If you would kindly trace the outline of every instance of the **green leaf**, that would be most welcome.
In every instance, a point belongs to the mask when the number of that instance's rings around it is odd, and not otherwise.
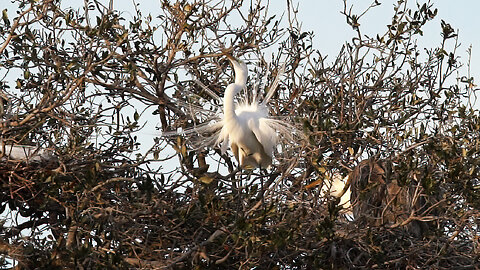
[[[2,18],[6,26],[10,26],[10,22],[8,18],[7,8],[6,10],[5,8],[2,13]]]
[[[134,116],[134,120],[137,121],[138,121],[140,116],[139,115],[137,111],[135,111]]]

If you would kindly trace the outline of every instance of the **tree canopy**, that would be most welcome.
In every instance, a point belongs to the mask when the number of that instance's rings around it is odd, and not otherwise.
[[[403,0],[396,2],[384,32],[370,37],[362,33],[362,14],[354,14],[346,0],[343,15],[356,34],[333,59],[326,58],[312,41],[314,33],[302,31],[295,7],[289,0],[286,14],[270,14],[267,1],[163,1],[146,15],[138,7],[133,14],[119,11],[100,0],[89,0],[79,9],[62,7],[60,0],[11,0],[18,7],[15,14],[4,9],[0,23],[0,108],[1,154],[0,165],[2,225],[0,236],[0,251],[5,269],[13,264],[23,269],[105,268],[184,269],[339,269],[362,268],[399,269],[411,268],[478,269],[480,241],[480,115],[473,102],[478,89],[469,73],[464,75],[457,51],[459,37],[448,22],[442,21],[438,48],[421,48],[416,44],[423,34],[423,27],[438,14],[430,2],[412,8]],[[238,170],[234,156],[211,146],[198,147],[199,141],[207,139],[191,131],[217,114],[209,109],[219,105],[213,94],[221,97],[233,76],[224,52],[246,60],[250,70],[248,88],[265,92],[281,71],[278,92],[272,99],[271,114],[292,124],[295,133],[268,170]],[[367,222],[370,214],[366,207],[360,211],[366,218],[352,218],[339,204],[339,200],[321,191],[335,176],[349,177],[367,172],[357,186],[357,199],[365,201],[372,194],[392,194],[390,183],[394,183],[399,197],[411,199],[381,202],[375,212],[383,221]],[[29,149],[24,158],[17,158],[7,149]],[[365,166],[365,158],[378,173],[374,175]],[[421,232],[410,229],[413,224],[421,224]],[[366,12],[381,3],[375,0]],[[407,202],[411,207],[393,207]],[[387,222],[386,215],[396,216]]]

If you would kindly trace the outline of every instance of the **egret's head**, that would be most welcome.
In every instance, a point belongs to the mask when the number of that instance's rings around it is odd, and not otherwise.
[[[235,83],[241,85],[245,87],[248,74],[248,70],[246,65],[245,62],[236,59],[230,55],[226,55],[232,64],[234,69],[235,75]]]

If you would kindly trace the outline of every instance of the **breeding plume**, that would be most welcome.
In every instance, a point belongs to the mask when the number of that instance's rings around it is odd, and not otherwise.
[[[220,148],[223,155],[230,148],[240,167],[248,169],[257,168],[267,168],[271,165],[275,152],[282,152],[282,156],[286,155],[287,149],[297,146],[299,134],[294,127],[278,117],[271,117],[267,105],[277,89],[284,67],[279,69],[274,80],[268,89],[263,100],[257,93],[257,87],[247,89],[248,68],[244,62],[227,55],[233,67],[235,77],[234,82],[228,85],[225,89],[223,98],[221,98],[199,81],[195,81],[203,88],[203,93],[209,94],[213,102],[209,102],[202,97],[186,89],[182,89],[198,104],[188,101],[184,103],[180,99],[176,100],[184,109],[188,113],[195,119],[193,128],[186,129],[181,132],[194,147],[201,149],[208,146]],[[178,132],[164,132],[162,136],[178,135]],[[248,95],[239,95],[240,92]],[[210,105],[207,110],[206,104]]]

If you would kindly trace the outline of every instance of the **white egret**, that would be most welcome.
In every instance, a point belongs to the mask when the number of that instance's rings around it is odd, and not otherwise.
[[[328,194],[332,196],[340,199],[339,205],[346,209],[349,209],[351,205],[350,202],[350,195],[351,197],[350,186],[344,191],[345,187],[348,183],[348,177],[343,177],[340,173],[336,172],[331,175],[330,181],[326,181],[323,185],[321,190],[323,196]],[[351,212],[346,212],[349,213]]]
[[[265,102],[260,103],[255,99],[250,103],[247,101],[236,105],[234,99],[235,95],[245,88],[247,79],[248,71],[246,64],[242,61],[238,61],[228,55],[228,57],[234,67],[235,77],[235,82],[227,86],[224,96],[222,127],[221,131],[217,139],[216,144],[224,143],[228,141],[231,149],[239,163],[240,166],[245,168],[254,167],[266,168],[271,165],[274,149],[277,144],[277,136],[276,131],[269,122],[268,108],[265,106]]]
[[[280,68],[272,84],[268,89],[265,98],[261,99],[258,95],[255,87],[249,95],[254,98],[240,98],[236,95],[247,87],[248,68],[242,60],[237,60],[230,55],[226,54],[233,67],[235,77],[234,82],[226,87],[223,98],[221,98],[199,81],[196,81],[210,97],[217,102],[210,103],[211,107],[207,109],[201,103],[206,101],[203,98],[191,92],[187,89],[183,89],[186,93],[190,93],[188,100],[200,101],[200,105],[189,102],[185,103],[177,98],[177,102],[195,118],[203,120],[203,124],[194,124],[194,127],[177,132],[164,132],[162,136],[168,136],[182,134],[199,149],[209,145],[220,148],[223,155],[229,147],[238,161],[240,167],[245,169],[262,168],[266,169],[272,164],[272,160],[281,140],[283,144],[292,144],[299,134],[293,126],[278,117],[270,117],[267,105],[275,92],[279,83],[284,67]],[[285,154],[287,147],[282,147],[280,151]],[[220,102],[224,106],[218,107]]]

